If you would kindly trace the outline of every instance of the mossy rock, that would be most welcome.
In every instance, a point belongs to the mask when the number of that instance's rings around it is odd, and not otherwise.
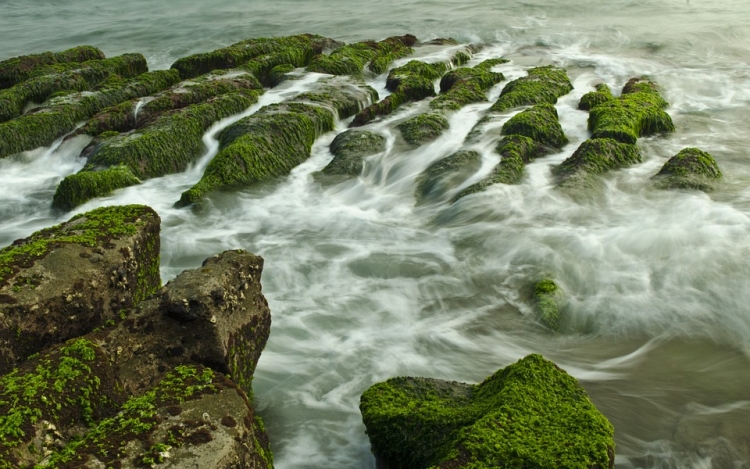
[[[609,138],[600,138],[585,140],[572,155],[553,170],[559,185],[569,185],[582,183],[592,176],[605,173],[613,169],[628,167],[642,161],[639,149],[633,144],[625,143]]]
[[[394,36],[378,42],[367,41],[346,45],[333,51],[328,55],[320,55],[314,58],[308,67],[308,71],[337,75],[362,76],[365,66],[370,64],[370,70],[378,74],[383,73],[391,62],[396,59],[407,56],[414,51],[410,47],[416,43],[416,38],[409,34],[402,36]]]
[[[469,468],[478,469],[504,467],[579,469],[612,468],[614,464],[613,427],[591,402],[580,384],[563,370],[540,355],[529,355],[516,363],[500,370],[480,384],[474,385],[423,378],[394,378],[370,387],[361,397],[360,408],[374,455],[390,469],[420,469]]]
[[[697,148],[685,148],[669,160],[653,178],[657,182],[657,186],[664,189],[693,189],[705,191],[711,191],[722,178],[722,174],[714,158],[708,153]]]
[[[346,176],[355,177],[362,173],[363,167],[363,159],[368,156],[385,151],[387,141],[383,135],[366,131],[350,130],[341,133],[335,137],[329,148],[334,157],[332,161],[319,173],[328,176]]]
[[[520,182],[524,173],[524,166],[535,158],[540,157],[549,153],[548,148],[526,136],[518,135],[511,135],[501,139],[496,148],[496,152],[501,155],[501,160],[493,169],[487,177],[460,192],[455,199],[479,192],[494,184],[516,184]]]
[[[431,112],[418,115],[403,122],[397,126],[404,140],[411,145],[418,146],[434,140],[440,136],[443,132],[449,128],[449,124],[446,118],[439,114]]]
[[[491,59],[487,59],[476,65],[474,68],[477,69],[491,70],[495,66],[511,62],[507,59],[501,58],[493,58]]]
[[[418,177],[415,195],[418,203],[441,198],[448,192],[459,186],[479,170],[482,164],[481,155],[475,151],[461,150],[433,163]]]
[[[117,76],[113,76],[98,85],[94,91],[67,95],[48,100],[41,108],[7,122],[0,123],[0,158],[51,144],[56,139],[75,129],[80,122],[86,120],[105,108],[137,97],[148,96],[167,88],[179,81],[179,74],[173,70],[160,70],[142,74],[130,80],[125,80]]]
[[[527,76],[509,82],[503,89],[500,96],[490,109],[491,112],[503,112],[510,109],[521,106],[533,105],[542,103],[555,104],[558,98],[570,92],[573,87],[564,69],[552,66],[544,66],[530,69]]]
[[[34,71],[45,66],[60,63],[83,62],[91,60],[96,60],[105,59],[104,53],[96,47],[90,46],[79,46],[60,52],[45,52],[40,54],[36,54],[16,57],[6,60],[0,61],[0,89],[5,89],[22,82],[29,78]]]
[[[41,103],[54,94],[61,92],[77,92],[90,90],[111,76],[115,75],[126,78],[132,78],[148,70],[145,57],[140,54],[127,54],[113,58],[91,61],[80,63],[47,65],[34,71],[31,78],[10,88],[0,91],[0,123],[21,115],[26,105],[31,102]]]
[[[110,167],[100,171],[84,171],[68,176],[61,181],[54,195],[52,206],[65,211],[69,211],[93,198],[109,195],[118,189],[140,184],[139,180],[126,165]]]
[[[501,73],[490,72],[491,67],[479,66],[488,62],[493,63],[502,59],[491,59],[473,68],[459,68],[448,72],[441,79],[440,83],[441,95],[430,102],[430,108],[436,110],[457,110],[464,106],[473,103],[486,101],[485,91],[505,79]]]
[[[561,293],[559,288],[555,282],[551,279],[546,278],[539,281],[534,287],[534,305],[535,311],[541,322],[546,326],[554,331],[558,331],[560,327],[560,299]]]
[[[503,125],[502,130],[503,134],[508,135],[520,135],[528,137],[542,144],[550,147],[559,149],[568,143],[568,139],[565,135],[559,122],[556,108],[550,104],[542,103],[534,106],[517,114],[510,119]]]
[[[668,104],[660,95],[657,86],[649,80],[633,78],[625,86],[622,94],[618,99],[609,100],[599,104],[590,110],[588,125],[594,139],[601,138],[612,138],[623,143],[634,144],[639,137],[647,136],[663,132],[673,132],[675,128],[670,116],[663,110]]]
[[[274,87],[278,85],[284,81],[288,79],[288,74],[294,71],[297,67],[288,63],[275,66],[271,69],[268,75],[268,78],[272,86]]]
[[[578,109],[581,110],[589,111],[596,106],[602,103],[613,100],[615,99],[607,85],[602,83],[602,84],[596,84],[595,91],[584,94],[581,98],[578,105]]]
[[[295,96],[291,101],[296,102],[312,103],[326,108],[341,120],[352,116],[370,104],[378,100],[378,92],[371,87],[366,85],[362,80],[347,76],[335,76],[322,79],[317,82],[313,90]]]

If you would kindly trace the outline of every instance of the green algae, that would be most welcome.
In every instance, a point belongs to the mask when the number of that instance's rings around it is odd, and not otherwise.
[[[295,70],[295,66],[289,63],[278,65],[273,67],[268,74],[268,79],[272,87],[275,87],[288,78],[288,74]]]
[[[662,132],[673,132],[675,128],[670,116],[663,110],[668,104],[660,95],[657,86],[651,81],[636,78],[631,80],[625,86],[622,94],[619,98],[603,102],[591,109],[589,114],[588,127],[592,134],[592,138],[612,138],[623,143],[635,144],[636,140],[640,137]]]
[[[493,67],[507,63],[509,63],[509,59],[499,58],[493,58],[491,59],[487,59],[476,65],[474,68],[477,69],[491,70]]]
[[[485,91],[504,79],[503,74],[490,71],[491,65],[484,66],[489,62],[494,63],[505,59],[490,59],[472,68],[459,68],[450,71],[441,77],[440,85],[441,95],[430,102],[430,108],[436,110],[455,110],[472,103],[486,101]]]
[[[539,281],[534,287],[534,293],[535,311],[541,322],[551,329],[555,331],[559,330],[560,324],[560,308],[559,304],[560,290],[556,283],[551,279],[546,278]]]
[[[612,169],[623,168],[638,163],[642,161],[640,152],[635,145],[607,138],[585,140],[572,155],[553,170],[559,185],[569,185],[583,182],[591,176],[604,173]]]
[[[78,93],[48,100],[44,107],[7,122],[0,123],[0,158],[51,144],[56,139],[75,129],[79,122],[89,118],[105,108],[136,97],[147,96],[162,90],[178,82],[180,76],[174,71],[161,70],[144,73],[130,80],[125,80],[118,77],[111,77],[98,85],[94,92]]]
[[[474,385],[423,378],[394,378],[370,387],[361,397],[360,408],[374,454],[391,469],[450,468],[550,468],[581,469],[612,467],[614,460],[613,428],[604,416],[595,408],[578,382],[551,362],[538,355],[529,355],[518,362],[500,370],[480,384]]]
[[[95,247],[101,243],[124,236],[136,234],[137,227],[145,223],[148,218],[158,217],[154,211],[148,207],[141,205],[128,205],[126,206],[104,207],[73,217],[65,224],[59,225],[36,232],[26,239],[20,240],[11,245],[0,250],[0,285],[6,284],[17,272],[19,268],[29,266],[37,259],[44,257],[57,245],[71,243],[91,247]]]
[[[578,109],[582,110],[589,111],[599,104],[615,99],[607,85],[602,83],[602,84],[596,84],[595,91],[584,94],[581,98],[578,105]]]
[[[386,150],[386,139],[383,135],[365,131],[348,130],[336,136],[329,147],[331,152],[334,156],[333,160],[319,173],[329,176],[358,176],[363,171],[363,158]]]
[[[527,76],[509,82],[503,89],[500,96],[490,109],[491,112],[502,112],[516,107],[544,103],[555,104],[558,98],[570,92],[573,88],[564,69],[552,66],[544,66],[530,69]]]
[[[415,192],[417,203],[422,203],[428,200],[433,200],[442,197],[449,191],[457,187],[480,169],[482,162],[481,155],[475,151],[461,150],[433,163],[418,177]]]
[[[296,96],[293,101],[313,104],[325,107],[340,119],[345,119],[355,114],[364,107],[378,99],[378,93],[372,87],[365,85],[362,81],[346,76],[335,76],[321,79],[317,82],[314,90]]]
[[[5,89],[22,82],[29,78],[33,72],[42,67],[53,64],[60,63],[83,62],[105,58],[104,53],[96,47],[90,46],[79,46],[60,52],[47,52],[8,59],[0,62],[0,89]]]
[[[449,128],[449,124],[446,118],[439,114],[433,112],[429,113],[420,114],[401,123],[397,127],[405,141],[412,145],[418,146],[428,142],[434,140],[441,135],[443,131]]]
[[[391,37],[379,42],[367,41],[345,45],[333,51],[328,55],[320,55],[315,57],[308,66],[308,71],[336,75],[362,76],[365,66],[370,64],[370,69],[375,73],[383,73],[392,61],[398,58],[405,57],[413,52],[412,46],[416,41],[416,37],[409,35]]]
[[[664,189],[692,189],[706,191],[713,190],[717,182],[722,179],[722,174],[714,158],[708,153],[697,148],[685,148],[671,158],[667,162],[653,178],[657,183],[658,187]]]
[[[117,57],[80,63],[48,65],[36,70],[30,79],[5,90],[0,91],[0,123],[21,115],[26,105],[31,102],[42,102],[53,94],[61,92],[77,92],[90,90],[112,75],[117,75],[127,78],[131,78],[147,71],[146,59],[140,54],[126,54]]]
[[[68,176],[62,180],[55,193],[53,199],[52,206],[61,210],[68,211],[94,198],[111,194],[117,189],[123,188],[138,184],[141,182],[131,171],[127,166],[121,165],[112,167],[99,171],[84,171]]]
[[[559,149],[569,142],[558,120],[558,113],[554,106],[546,103],[542,103],[534,106],[517,114],[510,119],[503,125],[502,130],[503,134],[508,135],[520,135],[528,137],[544,145]]]

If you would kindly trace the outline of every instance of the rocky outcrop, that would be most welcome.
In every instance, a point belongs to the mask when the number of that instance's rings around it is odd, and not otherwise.
[[[595,86],[596,91],[589,92],[583,95],[580,100],[578,105],[578,109],[581,110],[589,111],[599,104],[615,99],[611,93],[610,88],[605,84],[602,83]]]
[[[425,113],[420,114],[401,123],[396,127],[400,132],[403,139],[411,145],[418,146],[434,140],[450,127],[447,119],[441,115],[436,113]]]
[[[507,121],[503,126],[502,131],[504,135],[519,135],[527,137],[545,146],[555,149],[559,149],[568,143],[568,139],[565,135],[559,122],[556,108],[552,104],[542,103],[534,106],[517,114]]]
[[[39,54],[21,56],[5,60],[0,62],[0,89],[5,89],[22,82],[26,80],[37,70],[48,65],[61,63],[84,62],[91,60],[104,59],[105,57],[104,53],[96,47],[90,46],[80,46],[59,52],[46,52]]]
[[[714,158],[708,153],[696,148],[685,148],[669,160],[653,178],[656,182],[658,187],[666,189],[693,189],[705,191],[711,191],[722,178],[722,174]]]
[[[368,66],[369,70],[377,74],[384,73],[391,61],[410,55],[413,51],[412,47],[417,41],[416,37],[408,34],[403,36],[394,36],[378,42],[368,41],[345,45],[334,50],[328,55],[320,55],[314,58],[308,67],[308,71],[337,75],[348,75],[357,77],[362,76],[365,66]]]
[[[538,355],[531,355],[501,370],[477,385],[422,378],[394,378],[371,387],[362,395],[360,407],[373,452],[390,469],[522,467],[610,469],[614,467],[613,427],[591,402],[578,382],[553,363]]]
[[[383,152],[386,148],[386,138],[382,135],[366,131],[352,130],[348,130],[336,136],[331,144],[329,148],[334,157],[331,162],[316,175],[319,179],[325,177],[355,177],[361,174],[364,165],[363,159],[371,155]]]
[[[552,66],[544,66],[530,69],[527,76],[509,82],[503,89],[500,96],[490,109],[491,112],[502,112],[516,107],[543,103],[556,104],[558,98],[570,92],[573,87],[564,69]]]
[[[121,206],[97,209],[75,217],[64,224],[43,230],[0,250],[0,372],[6,372],[23,361],[30,355],[56,343],[80,336],[119,318],[121,311],[133,306],[160,288],[159,263],[160,240],[159,235],[160,218],[154,211],[144,206]]]
[[[480,169],[482,162],[481,155],[475,151],[461,150],[431,164],[418,178],[415,196],[418,203],[440,200],[449,191],[457,187]]]
[[[637,146],[608,138],[598,138],[584,141],[572,155],[561,164],[552,170],[559,185],[574,186],[586,185],[592,176],[602,174],[614,169],[627,167],[642,162],[641,154]]]

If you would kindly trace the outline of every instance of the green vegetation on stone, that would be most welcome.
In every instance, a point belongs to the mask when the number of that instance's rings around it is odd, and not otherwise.
[[[59,63],[84,62],[91,60],[105,59],[104,53],[96,47],[90,46],[79,46],[60,52],[47,52],[8,59],[0,62],[0,89],[4,89],[25,81],[36,70],[47,65]]]
[[[596,90],[583,95],[578,104],[578,109],[582,110],[589,111],[599,104],[615,99],[611,93],[610,88],[604,83],[595,85]]]
[[[625,143],[609,138],[598,138],[584,141],[572,155],[552,171],[557,177],[558,184],[569,185],[584,181],[592,175],[602,174],[612,169],[623,168],[641,162],[641,155],[636,145]]]
[[[551,329],[555,331],[559,330],[560,325],[559,288],[553,280],[549,279],[543,279],[534,286],[534,292],[535,310],[541,322]]]
[[[369,62],[371,71],[379,74],[384,72],[392,61],[398,58],[405,57],[414,51],[410,47],[416,42],[416,38],[410,35],[390,37],[380,42],[368,41],[345,45],[333,51],[328,55],[320,55],[315,57],[308,67],[308,71],[337,75],[361,76],[365,67]]]
[[[714,158],[708,153],[697,148],[685,148],[668,160],[658,173],[653,177],[657,182],[658,187],[666,189],[695,189],[705,191],[711,191],[718,181],[722,179],[722,174]]]
[[[272,68],[269,73],[268,76],[271,86],[275,87],[282,82],[287,79],[287,75],[291,72],[296,68],[294,65],[288,64],[281,64],[283,65],[278,65]]]
[[[501,73],[490,72],[490,67],[479,67],[489,61],[485,61],[473,68],[460,68],[449,71],[441,78],[440,85],[441,95],[430,102],[430,108],[437,110],[455,110],[472,103],[486,101],[485,91],[505,79]]]
[[[68,176],[62,180],[54,195],[52,205],[60,210],[68,211],[94,198],[111,194],[114,190],[135,185],[141,182],[130,170],[127,166],[121,165],[112,167],[99,171],[84,171]]]
[[[334,157],[332,161],[319,173],[330,176],[357,176],[362,173],[363,165],[363,159],[368,156],[385,151],[386,147],[386,138],[380,134],[364,131],[352,130],[348,130],[336,136],[330,146],[330,150]]]
[[[418,204],[426,200],[439,198],[443,196],[449,191],[459,186],[480,169],[482,162],[481,155],[475,151],[461,150],[431,164],[417,179],[415,194]]]
[[[449,129],[449,124],[446,118],[439,114],[431,112],[429,113],[420,114],[401,123],[397,127],[405,141],[410,144],[418,146],[428,142],[434,140],[441,135],[443,131]]]
[[[564,69],[552,66],[544,66],[530,69],[527,76],[509,82],[502,91],[500,96],[490,109],[491,112],[502,112],[516,107],[544,103],[555,104],[558,98],[570,92],[573,88]]]
[[[528,137],[535,141],[553,148],[560,148],[569,142],[558,120],[558,114],[556,109],[552,104],[542,103],[534,106],[515,115],[504,124],[502,130],[503,134],[508,135],[520,135]]]
[[[612,467],[614,455],[613,427],[591,402],[578,382],[551,362],[538,355],[529,355],[518,362],[500,370],[480,384],[474,385],[423,378],[394,378],[370,387],[361,397],[360,408],[374,454],[391,469],[458,468],[486,469],[493,468],[542,468],[583,469]]]

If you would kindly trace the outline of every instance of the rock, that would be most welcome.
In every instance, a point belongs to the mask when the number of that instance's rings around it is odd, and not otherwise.
[[[5,89],[22,82],[29,78],[32,73],[38,69],[45,66],[59,63],[84,62],[91,60],[104,59],[105,57],[104,53],[96,47],[90,46],[79,46],[60,52],[47,52],[8,59],[0,62],[0,89]]]
[[[480,384],[474,385],[423,378],[394,378],[370,387],[361,397],[360,407],[374,455],[390,469],[523,467],[556,468],[614,468],[613,427],[591,402],[578,382],[553,363],[538,355],[529,355],[518,362],[500,370]]]
[[[10,246],[0,250],[0,372],[6,372],[43,348],[82,335],[119,317],[121,310],[131,307],[156,291],[160,286],[159,263],[160,242],[159,233],[160,217],[150,208],[138,205],[99,208],[74,217],[66,223],[34,233],[28,238],[16,241]]]
[[[365,66],[369,63],[370,70],[377,74],[384,73],[391,62],[396,59],[410,55],[414,51],[411,47],[418,40],[413,36],[408,34],[403,36],[394,36],[378,42],[368,41],[347,45],[334,50],[328,55],[320,55],[314,58],[308,67],[308,71],[338,75],[349,75],[357,77],[362,75]]]
[[[552,66],[544,66],[530,69],[527,76],[509,82],[503,89],[500,96],[490,109],[491,112],[502,112],[516,107],[544,103],[555,104],[558,98],[570,92],[573,87],[564,69]]]
[[[50,65],[39,68],[31,72],[29,79],[10,88],[0,91],[0,123],[21,115],[26,105],[32,102],[41,103],[54,93],[77,92],[90,90],[95,86],[111,76],[116,75],[125,78],[132,78],[148,70],[146,60],[141,54],[127,54],[113,58],[89,61],[82,63],[70,63]]]
[[[452,70],[447,73],[441,78],[440,85],[441,95],[430,102],[430,108],[436,110],[455,110],[472,103],[488,101],[484,93],[493,86],[504,79],[503,74],[493,72],[489,70],[495,65],[507,62],[507,60],[498,58],[485,60],[473,68],[464,67]]]
[[[332,161],[320,172],[321,175],[332,176],[350,176],[355,177],[362,173],[363,165],[363,159],[368,156],[378,153],[384,152],[386,148],[386,138],[382,135],[366,131],[348,130],[336,136],[330,146],[330,150],[334,157]]]
[[[558,116],[557,111],[553,105],[545,103],[541,103],[534,106],[515,115],[504,124],[502,130],[503,134],[508,135],[519,135],[528,137],[543,145],[558,149],[562,148],[568,141],[558,120]]]
[[[609,138],[598,138],[584,141],[572,155],[552,171],[556,176],[558,185],[564,185],[569,186],[583,184],[593,175],[602,174],[612,169],[627,167],[641,162],[641,154],[636,145],[625,143]]]
[[[609,88],[606,84],[596,84],[596,91],[587,93],[579,100],[578,109],[588,111],[597,105],[614,99]]]
[[[606,101],[592,108],[589,115],[588,127],[592,134],[592,139],[605,138],[611,138],[627,144],[635,144],[637,138],[661,132],[673,132],[675,129],[670,116],[663,110],[669,104],[660,96],[657,85],[647,79],[633,78],[624,86],[622,95],[618,98]]]
[[[42,107],[9,121],[0,123],[0,158],[52,144],[54,140],[74,130],[80,122],[86,120],[105,108],[127,100],[142,96],[147,96],[162,90],[176,83],[179,79],[178,72],[162,70],[144,73],[133,79],[126,80],[113,76],[98,85],[95,90],[50,98]]]
[[[418,146],[434,140],[441,135],[443,131],[449,129],[449,124],[446,118],[439,114],[430,112],[418,115],[403,122],[397,126],[404,140],[408,143],[414,146]]]
[[[713,189],[718,181],[722,180],[722,174],[714,158],[709,154],[697,148],[685,148],[669,160],[653,178],[657,183],[658,187],[666,189],[695,189],[705,191],[709,191]]]
[[[415,194],[418,204],[430,200],[437,200],[444,197],[446,193],[463,183],[480,169],[482,162],[481,155],[475,151],[461,150],[432,164],[418,177]]]
[[[115,189],[137,184],[143,180],[183,171],[204,152],[202,136],[217,121],[243,111],[257,101],[260,92],[255,90],[230,92],[213,98],[205,102],[164,114],[141,130],[105,140],[94,149],[89,156],[87,165],[78,173],[64,178],[58,187],[53,198],[53,207],[64,210],[70,210],[93,198],[106,195]]]
[[[541,279],[534,287],[534,293],[535,311],[541,322],[546,326],[554,331],[558,331],[560,327],[560,290],[556,283],[551,279]]]

